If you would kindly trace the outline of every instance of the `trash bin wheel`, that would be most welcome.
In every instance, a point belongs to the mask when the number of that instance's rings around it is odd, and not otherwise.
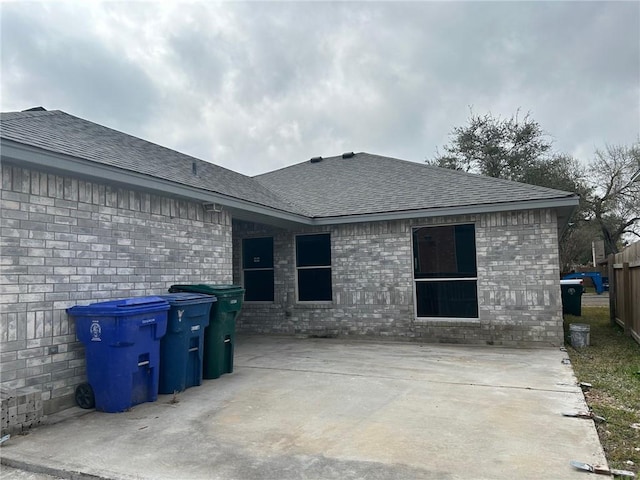
[[[95,399],[93,389],[89,383],[82,383],[76,387],[75,394],[75,400],[77,404],[80,408],[87,409],[91,409],[95,407]]]

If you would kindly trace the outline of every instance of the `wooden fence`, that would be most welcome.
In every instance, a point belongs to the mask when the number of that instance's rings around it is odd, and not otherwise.
[[[620,253],[608,256],[607,265],[609,274],[610,294],[610,310],[612,322],[616,322],[624,328],[626,334],[631,335],[640,344],[640,242],[635,242]]]

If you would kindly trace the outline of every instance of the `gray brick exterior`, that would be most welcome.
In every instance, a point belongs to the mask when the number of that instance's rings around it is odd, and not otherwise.
[[[354,335],[435,342],[538,346],[561,345],[563,340],[557,237],[557,220],[553,210],[528,210],[515,212],[355,224],[291,231],[239,222],[234,222],[234,282],[242,283],[240,254],[242,237],[274,236],[275,300],[272,304],[246,302],[238,320],[238,330],[246,332],[314,335],[323,336]],[[479,319],[457,320],[416,318],[414,311],[414,287],[411,231],[413,226],[445,225],[454,223],[475,223],[476,229]],[[329,304],[303,304],[296,302],[294,249],[296,233],[330,232],[332,247],[332,277],[333,301]]]
[[[232,278],[232,253],[231,222],[229,213],[204,212],[201,204],[113,186],[19,168],[4,164],[2,168],[1,217],[0,369],[2,393],[2,430],[27,427],[37,421],[37,417],[58,411],[73,404],[73,393],[76,385],[86,380],[83,346],[76,339],[74,325],[64,312],[67,307],[110,299],[166,293],[172,283],[230,282]]]

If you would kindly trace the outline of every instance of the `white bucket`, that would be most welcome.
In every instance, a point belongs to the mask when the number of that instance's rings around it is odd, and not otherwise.
[[[590,342],[590,325],[586,324],[577,323],[573,324],[570,324],[569,328],[570,334],[570,340],[572,347],[577,348],[581,348],[589,346]]]

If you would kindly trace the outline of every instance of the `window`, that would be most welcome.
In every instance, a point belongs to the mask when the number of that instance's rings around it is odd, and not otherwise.
[[[243,239],[242,250],[242,259],[245,296],[245,301],[274,301],[273,237],[266,237],[264,238],[253,238]]]
[[[478,318],[476,253],[475,240],[475,226],[471,224],[413,228],[413,247],[416,312],[418,317]]]
[[[300,235],[296,237],[296,259],[298,294],[298,301],[332,301],[331,272],[331,255],[330,234],[315,234],[313,235]]]

